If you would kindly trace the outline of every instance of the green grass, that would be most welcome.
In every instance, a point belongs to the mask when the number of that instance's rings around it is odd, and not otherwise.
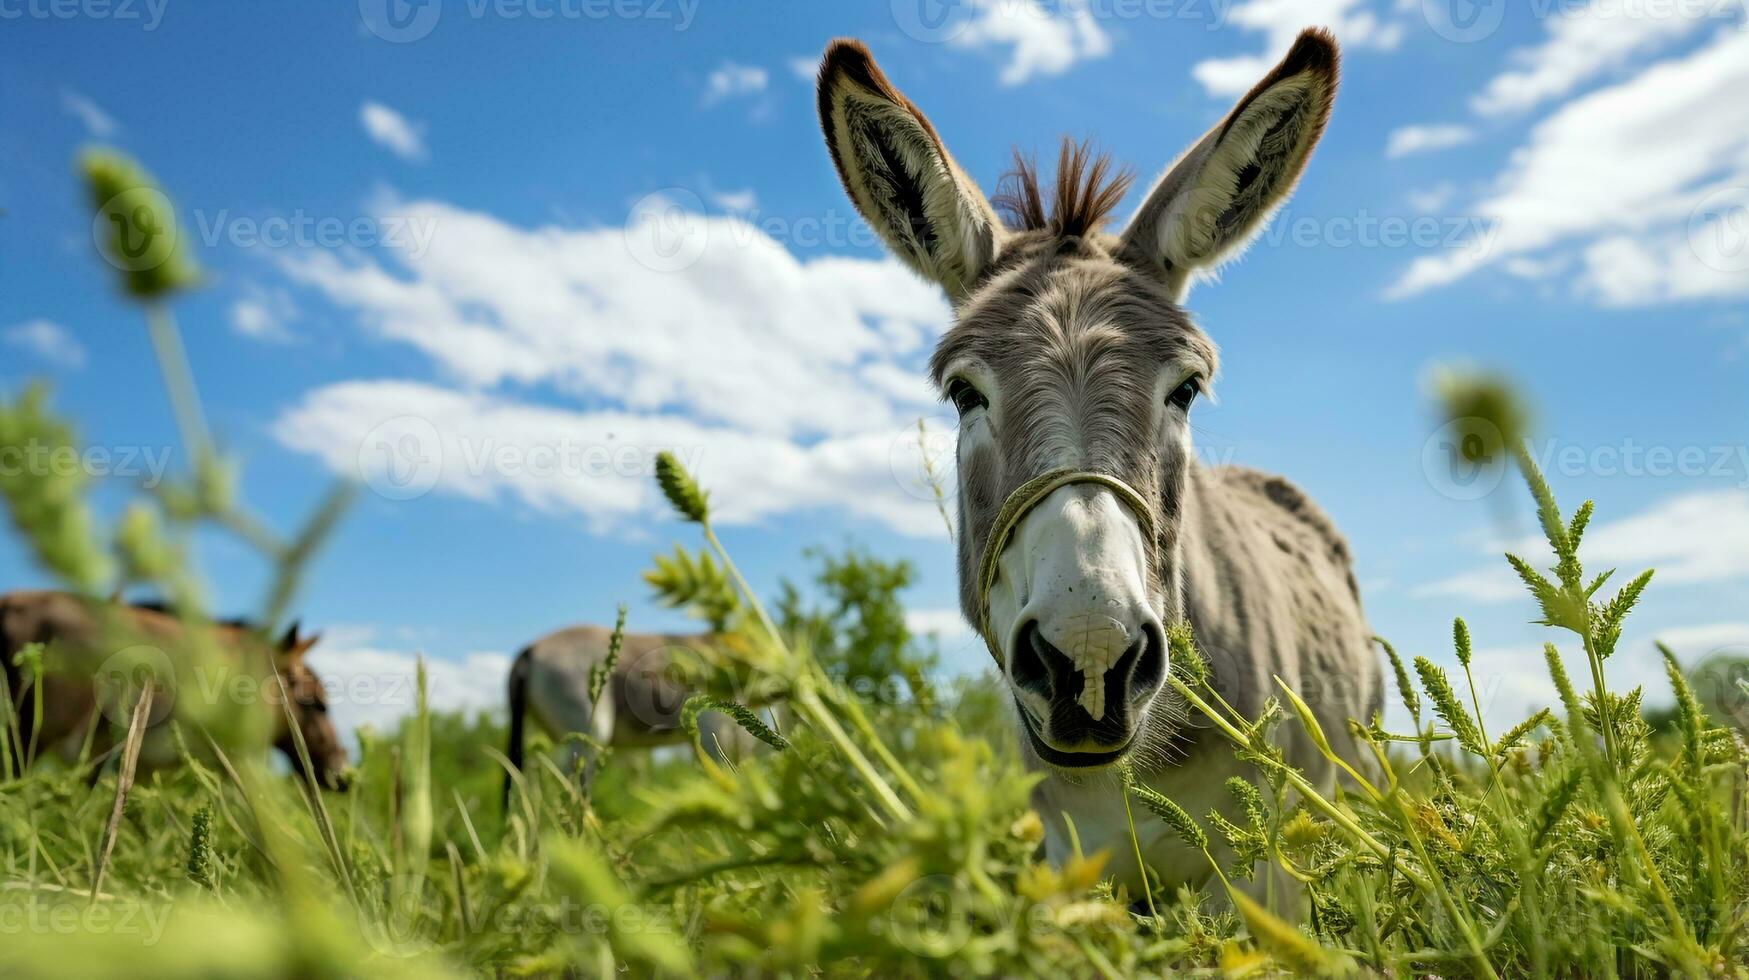
[[[1475,710],[1467,627],[1453,626],[1460,676],[1389,654],[1411,731],[1387,732],[1377,718],[1352,723],[1368,754],[1343,790],[1323,795],[1283,762],[1275,741],[1293,726],[1327,742],[1293,692],[1284,689],[1259,718],[1237,717],[1206,682],[1188,628],[1172,631],[1173,686],[1259,775],[1233,786],[1243,822],[1192,812],[1138,787],[1134,809],[1155,812],[1210,858],[1203,890],[1114,895],[1096,853],[1051,868],[1033,858],[1041,832],[998,692],[988,680],[937,691],[919,671],[906,672],[904,696],[854,694],[835,651],[862,648],[842,636],[864,622],[785,609],[775,624],[711,531],[709,497],[670,459],[659,467],[663,492],[699,534],[649,578],[664,599],[723,629],[719,677],[778,698],[782,710],[760,712],[786,746],[719,768],[695,752],[611,752],[586,788],[555,752],[532,751],[507,815],[497,811],[503,731],[496,719],[418,712],[397,731],[366,736],[352,792],[312,794],[267,767],[262,733],[184,696],[175,722],[186,764],[145,774],[127,795],[100,894],[91,894],[119,778],[113,765],[91,786],[82,770],[45,763],[0,781],[0,975],[324,976],[383,975],[1128,975],[1744,976],[1749,889],[1743,737],[1708,718],[1671,660],[1675,713],[1659,735],[1641,718],[1641,692],[1610,689],[1607,664],[1646,575],[1614,591],[1583,568],[1581,544],[1591,505],[1563,515],[1528,456],[1517,459],[1558,564],[1546,572],[1515,562],[1552,633],[1546,661],[1561,701],[1507,732],[1489,730]],[[198,608],[199,580],[181,554],[195,528],[218,526],[257,548],[276,574],[262,614],[271,628],[294,594],[300,569],[339,509],[325,505],[298,534],[276,537],[234,500],[225,462],[206,445],[192,390],[173,365],[165,370],[200,464],[181,486],[139,505],[107,541],[83,507],[84,486],[25,477],[0,486],[23,544],[69,586],[101,594],[117,584],[150,584]],[[1451,418],[1484,418],[1520,446],[1510,393],[1475,381],[1449,384],[1441,399]],[[74,438],[35,394],[0,409],[0,440]],[[1242,889],[1266,865],[1299,880],[1298,900],[1272,914]],[[105,180],[127,171],[105,157]]]

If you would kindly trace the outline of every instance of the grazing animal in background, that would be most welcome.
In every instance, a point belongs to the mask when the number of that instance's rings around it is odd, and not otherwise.
[[[517,654],[508,676],[509,724],[507,758],[518,771],[523,767],[525,719],[530,718],[557,743],[572,733],[586,734],[602,747],[652,747],[686,741],[680,715],[687,700],[700,690],[687,679],[687,659],[710,660],[710,636],[623,633],[619,657],[597,702],[590,701],[590,673],[608,659],[613,630],[589,624],[560,629],[536,640]],[[717,712],[704,712],[697,719],[704,748],[721,760],[726,750],[737,751],[748,743],[736,723]],[[585,784],[592,778],[597,756],[572,743],[571,761],[583,760]],[[514,779],[507,772],[502,799],[508,805]]]
[[[38,643],[48,649],[43,679],[43,718],[38,738],[39,754],[54,751],[74,762],[93,724],[94,754],[100,755],[119,744],[113,732],[96,717],[101,707],[115,720],[125,720],[132,705],[99,704],[100,666],[108,656],[135,645],[172,646],[186,641],[184,623],[159,603],[127,605],[97,601],[58,591],[20,591],[0,595],[0,651],[20,728],[27,740],[33,724],[35,698],[13,656],[27,644]],[[304,659],[320,635],[304,635],[295,622],[270,649],[250,623],[229,619],[212,624],[222,648],[240,661],[252,649],[271,655],[275,673],[284,687],[315,772],[305,772],[276,690],[249,686],[247,696],[269,714],[276,748],[289,759],[294,769],[318,784],[336,790],[346,789],[349,759],[339,736],[328,715],[324,686]],[[174,698],[160,698],[156,703],[172,708],[175,700],[207,696],[240,696],[232,677],[220,677],[180,683]],[[147,768],[175,764],[176,753],[157,728],[151,728],[141,753],[141,764]],[[155,707],[150,720],[159,722],[163,717]],[[21,762],[25,746],[16,747]]]
[[[886,78],[862,43],[840,39],[828,47],[818,78],[818,107],[829,153],[853,203],[899,259],[946,290],[955,316],[929,364],[934,383],[958,409],[958,560],[962,612],[982,632],[1012,695],[1024,758],[1044,775],[1033,800],[1045,824],[1047,857],[1061,863],[1075,846],[1110,852],[1110,871],[1136,895],[1142,882],[1129,839],[1119,764],[1193,814],[1238,809],[1222,785],[1228,775],[1258,776],[1163,684],[1169,668],[1164,626],[1187,619],[1228,703],[1255,718],[1279,677],[1303,696],[1342,752],[1353,754],[1345,718],[1368,719],[1381,706],[1382,681],[1346,545],[1330,520],[1288,480],[1248,469],[1199,465],[1193,454],[1188,413],[1216,376],[1216,347],[1181,306],[1190,282],[1242,246],[1290,191],[1326,124],[1337,84],[1339,51],[1329,33],[1308,29],[1275,68],[1165,172],[1121,235],[1100,230],[1129,183],[1081,146],[1063,143],[1053,194],[1042,193],[1035,169],[1023,159],[998,199],[1007,223],[950,156],[933,126]],[[1162,822],[1137,808],[1137,836],[1145,862],[1168,888],[1205,882],[1210,865]],[[1333,784],[1334,769],[1291,722],[1281,747],[1315,783]]]

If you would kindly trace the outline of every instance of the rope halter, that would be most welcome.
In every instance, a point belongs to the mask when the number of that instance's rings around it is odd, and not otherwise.
[[[1060,468],[1035,477],[1015,489],[1006,499],[993,524],[981,557],[978,583],[979,627],[988,649],[1000,669],[1005,667],[1001,646],[991,627],[989,606],[990,594],[997,579],[1000,557],[1023,518],[1055,490],[1074,484],[1092,484],[1110,489],[1136,515],[1145,547],[1152,550],[1156,535],[1152,509],[1143,495],[1118,477],[1093,471]]]

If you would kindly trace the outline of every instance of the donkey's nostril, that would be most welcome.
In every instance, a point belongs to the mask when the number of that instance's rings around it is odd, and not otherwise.
[[[1143,625],[1141,635],[1138,639],[1139,651],[1133,650],[1125,656],[1135,655],[1135,662],[1129,677],[1129,692],[1132,700],[1143,700],[1152,695],[1164,678],[1166,667],[1166,646],[1159,625],[1150,621]]]
[[[1035,620],[1027,623],[1021,630],[1013,657],[1011,676],[1017,686],[1050,700],[1055,695],[1053,678],[1064,674],[1075,675],[1074,667],[1067,657],[1045,639]]]

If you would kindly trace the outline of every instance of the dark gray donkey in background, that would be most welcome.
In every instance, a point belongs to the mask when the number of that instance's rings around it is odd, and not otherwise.
[[[686,701],[699,690],[687,680],[686,660],[709,659],[709,636],[623,633],[620,655],[597,704],[589,696],[591,671],[608,657],[613,630],[593,625],[568,627],[543,636],[517,654],[508,677],[509,728],[507,758],[520,771],[524,758],[525,719],[530,718],[557,743],[573,732],[587,735],[603,747],[650,747],[684,742],[681,713]],[[719,761],[738,755],[751,744],[743,731],[728,717],[713,711],[700,714],[698,722],[702,745]],[[572,741],[569,754],[571,762],[583,760],[585,783],[592,778],[597,755]],[[514,779],[507,772],[503,794],[507,806]]]
[[[818,106],[828,150],[852,201],[899,259],[946,290],[955,314],[929,365],[933,381],[958,410],[959,557],[962,611],[983,632],[1012,696],[1023,755],[1044,776],[1033,799],[1046,825],[1046,853],[1060,863],[1074,847],[1110,853],[1110,871],[1136,895],[1142,883],[1130,843],[1119,764],[1199,817],[1214,807],[1236,817],[1225,777],[1257,775],[1170,693],[1164,625],[1188,619],[1211,666],[1214,684],[1235,708],[1255,718],[1278,676],[1303,696],[1344,755],[1353,754],[1345,719],[1369,719],[1381,705],[1382,683],[1345,543],[1328,518],[1286,479],[1245,469],[1200,466],[1193,454],[1188,411],[1216,375],[1216,347],[1180,305],[1191,282],[1243,246],[1289,193],[1325,126],[1337,86],[1338,50],[1330,34],[1310,29],[1234,109],[1169,168],[1119,236],[1100,230],[1128,184],[1082,148],[1065,142],[1051,194],[1023,159],[995,208],[953,160],[925,115],[890,83],[858,41],[830,45],[819,73]],[[1210,865],[1161,821],[1136,809],[1142,857],[1168,888],[1206,881]],[[1335,772],[1297,725],[1282,727],[1287,760],[1327,787]],[[1297,323],[1252,325],[1257,330],[1306,330]]]

